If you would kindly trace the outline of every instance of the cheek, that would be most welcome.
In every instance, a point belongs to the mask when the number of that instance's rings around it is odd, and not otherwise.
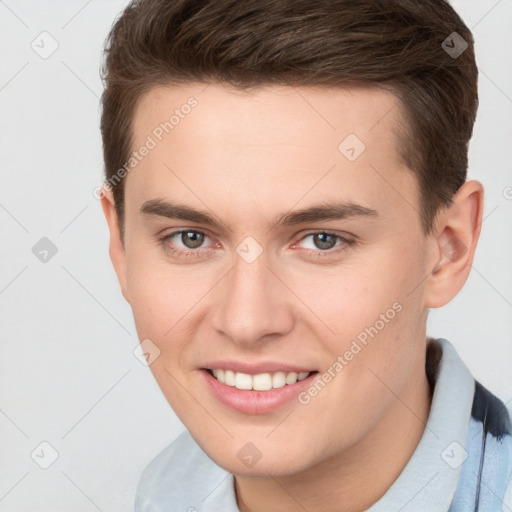
[[[187,304],[192,301],[197,293],[197,279],[194,279],[192,272],[184,266],[170,264],[160,250],[149,245],[150,244],[130,244],[127,248],[127,285],[130,296],[130,304],[136,317],[142,322],[146,319],[159,326],[161,331],[164,326],[159,324],[165,323],[168,329],[173,325],[173,321],[185,313]]]
[[[352,357],[352,361],[348,363],[344,377],[346,383],[351,382],[349,387],[354,393],[346,397],[346,401],[353,401],[353,406],[357,407],[358,400],[373,407],[372,415],[384,410],[394,399],[395,393],[403,393],[413,374],[421,371],[421,363],[425,348],[424,324],[426,319],[417,294],[408,294],[410,289],[395,289],[394,293],[382,294],[379,300],[372,301],[372,308],[365,310],[366,323],[359,328],[357,333],[348,338],[344,347],[346,356]],[[351,352],[357,352],[353,357]]]
[[[153,372],[163,371],[164,366],[170,371],[179,367],[188,368],[185,354],[196,346],[190,343],[197,335],[197,330],[204,318],[206,312],[204,308],[205,300],[216,281],[216,275],[206,274],[193,266],[179,265],[171,265],[162,258],[152,258],[148,257],[131,258],[128,267],[128,276],[127,283],[130,295],[130,302],[139,340],[149,339],[160,349],[160,357],[150,366]]]
[[[363,261],[353,262],[326,270],[320,269],[287,276],[287,283],[302,300],[303,306],[303,317],[311,319],[310,326],[339,353],[345,344],[358,336],[364,341],[366,330],[377,324],[377,331],[386,330],[397,314],[398,306],[392,307],[395,303],[404,301],[406,284],[403,280],[403,274],[396,276],[384,262],[382,255],[375,254],[375,260],[379,262],[378,266],[368,258]]]
[[[173,327],[184,314],[184,308],[186,289],[179,285],[176,278],[170,279],[168,275],[169,271],[160,265],[156,265],[150,261],[133,257],[128,260],[127,271],[127,285],[130,297],[130,302],[138,334],[140,339],[149,338],[160,346],[173,333]]]
[[[354,395],[377,392],[381,389],[375,387],[379,376],[394,389],[400,388],[406,377],[410,362],[416,360],[421,349],[419,335],[423,335],[424,313],[421,297],[421,279],[422,273],[420,257],[398,251],[382,251],[372,262],[368,261],[363,265],[349,269],[340,276],[333,276],[321,290],[312,286],[313,281],[305,285],[304,294],[309,286],[308,303],[313,311],[318,311],[323,323],[331,330],[320,338],[326,351],[331,355],[331,365],[341,355],[344,378],[358,389]]]
[[[158,354],[149,367],[156,381],[172,408],[181,417],[183,404],[189,404],[189,396],[178,382],[182,380],[180,373],[187,368],[185,354],[192,335],[189,331],[194,311],[194,306],[200,299],[200,292],[175,271],[171,274],[168,266],[152,265],[146,262],[135,265],[133,259],[129,271],[128,285],[131,297],[130,303],[139,340],[150,340],[157,348]]]

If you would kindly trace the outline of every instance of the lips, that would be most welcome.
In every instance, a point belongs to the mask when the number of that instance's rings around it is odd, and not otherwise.
[[[199,369],[206,391],[223,405],[242,413],[249,414],[261,414],[270,413],[291,402],[297,397],[299,393],[307,388],[319,371],[284,364],[272,363],[252,365],[248,364],[217,361]]]

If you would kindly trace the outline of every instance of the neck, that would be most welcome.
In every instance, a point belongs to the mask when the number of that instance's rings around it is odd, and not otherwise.
[[[266,512],[270,510],[278,510],[282,512],[295,512],[299,510],[321,510],[325,512],[359,512],[367,509],[381,498],[402,472],[417,446],[423,434],[430,410],[432,394],[424,369],[420,378],[412,375],[414,382],[410,382],[397,394],[396,399],[386,413],[366,436],[350,448],[302,472],[281,477],[235,477],[235,486],[240,512]]]

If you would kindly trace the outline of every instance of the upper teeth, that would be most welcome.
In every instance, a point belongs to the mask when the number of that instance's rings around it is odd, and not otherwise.
[[[237,372],[231,370],[213,369],[213,375],[222,383],[244,390],[256,390],[263,391],[282,387],[287,384],[289,385],[306,378],[310,372],[286,372],[280,371],[273,373],[265,373],[253,375]]]

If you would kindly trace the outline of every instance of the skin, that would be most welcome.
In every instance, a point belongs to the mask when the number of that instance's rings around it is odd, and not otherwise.
[[[125,237],[122,243],[112,193],[104,188],[102,205],[110,231],[110,255],[125,298],[132,307],[139,339],[149,338],[162,352],[150,367],[167,400],[201,447],[216,463],[235,475],[237,499],[241,511],[295,510],[360,511],[374,504],[398,477],[421,439],[430,408],[431,392],[425,374],[426,321],[428,310],[448,303],[462,287],[470,271],[482,219],[483,187],[478,181],[467,181],[454,197],[453,207],[440,211],[431,236],[424,236],[419,217],[420,192],[414,175],[399,158],[397,134],[400,112],[393,94],[371,87],[325,89],[272,86],[244,92],[216,84],[192,84],[152,89],[140,102],[133,121],[134,149],[141,146],[153,129],[193,95],[199,103],[126,177]],[[324,373],[360,334],[397,302],[403,308],[306,406],[295,399],[272,413],[256,415],[237,412],[222,405],[206,390],[199,368],[210,359],[289,362]],[[379,215],[310,222],[277,228],[274,221],[282,214],[315,205],[323,201],[345,201],[376,210]],[[222,221],[221,227],[140,213],[143,203],[154,198],[175,200],[214,215]],[[363,141],[367,149],[354,161],[349,161],[337,147],[350,132]],[[191,239],[173,238],[162,243],[158,237],[184,228],[206,234],[199,254]],[[235,250],[249,235],[257,241],[263,253],[249,264]],[[247,442],[252,442],[263,456],[254,466],[246,467],[236,455]],[[327,231],[356,241],[350,246],[335,238],[328,238],[329,245],[308,234]],[[180,257],[166,250],[166,246],[191,253]]]

